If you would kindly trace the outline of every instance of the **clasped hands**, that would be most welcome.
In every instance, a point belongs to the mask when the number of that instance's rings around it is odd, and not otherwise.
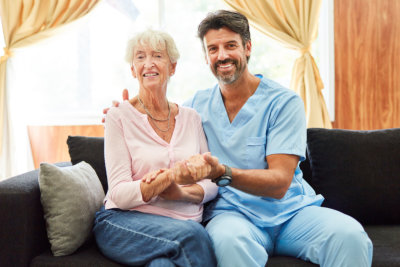
[[[158,176],[163,175],[168,175],[170,179],[172,179],[174,183],[182,185],[187,185],[194,184],[199,181],[203,179],[212,179],[218,176],[221,171],[221,167],[217,158],[211,155],[208,151],[207,153],[194,155],[187,159],[176,163],[173,168],[169,169],[162,169],[148,173],[142,178],[142,182],[149,183],[155,180]]]

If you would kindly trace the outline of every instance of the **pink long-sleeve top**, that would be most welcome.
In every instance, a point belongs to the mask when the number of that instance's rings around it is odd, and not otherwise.
[[[179,111],[175,118],[175,128],[169,144],[159,136],[149,124],[147,114],[142,114],[127,101],[123,101],[118,108],[111,108],[107,113],[105,129],[105,160],[108,179],[108,192],[105,199],[105,209],[116,208],[127,210],[133,210],[171,217],[176,219],[201,221],[204,203],[214,198],[218,191],[217,186],[208,179],[197,182],[204,190],[203,202],[199,204],[181,201],[170,201],[157,196],[148,202],[143,201],[140,187],[141,179],[146,173],[163,168],[172,168],[177,161],[186,159],[193,155],[209,151],[199,115],[193,109],[179,106]]]

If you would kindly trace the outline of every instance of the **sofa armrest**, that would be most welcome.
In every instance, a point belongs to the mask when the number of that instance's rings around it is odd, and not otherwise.
[[[32,258],[49,248],[49,246],[42,206],[40,200],[40,191],[38,181],[38,170],[34,170],[8,179],[4,181],[0,182],[0,212],[1,216],[0,223],[0,261],[3,266],[28,266]],[[57,165],[65,166],[70,165],[70,163],[62,163]]]

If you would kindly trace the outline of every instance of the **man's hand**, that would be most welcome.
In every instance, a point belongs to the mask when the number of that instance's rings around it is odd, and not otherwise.
[[[127,89],[125,88],[122,93],[122,97],[123,101],[128,100],[129,100],[129,94]],[[105,116],[110,108],[106,108],[102,110],[104,115],[102,119],[102,123],[105,123]],[[112,103],[112,107],[118,107],[120,103],[121,102],[119,102],[115,100],[113,100]]]
[[[211,165],[205,160],[203,155],[199,154],[191,156],[187,161],[186,165],[190,173],[194,180],[198,181],[208,177],[211,171]]]
[[[188,184],[193,184],[205,178],[209,175],[211,170],[211,166],[207,163],[203,157],[203,155],[198,154],[190,157],[189,159],[182,161],[176,163],[173,169],[175,174],[175,182],[179,184],[187,185]]]
[[[175,174],[175,181],[176,183],[185,185],[189,184],[193,184],[203,179],[213,179],[222,175],[225,171],[225,167],[221,164],[220,165],[217,157],[210,155],[212,154],[208,152],[203,154],[199,154],[192,156],[187,160],[176,163],[173,169]]]
[[[182,161],[180,161],[176,163],[172,170],[173,170],[176,183],[185,185],[189,184],[193,184],[197,182],[191,174],[188,167],[188,161],[186,160]]]
[[[225,167],[221,164],[219,162],[218,158],[214,156],[212,156],[210,152],[207,152],[202,155],[204,160],[205,160],[210,167],[209,175],[206,178],[210,179],[214,179],[224,174],[225,172]]]

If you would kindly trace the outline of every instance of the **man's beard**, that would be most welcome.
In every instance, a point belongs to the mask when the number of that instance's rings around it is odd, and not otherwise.
[[[225,84],[231,84],[235,82],[243,72],[245,68],[246,67],[242,64],[238,64],[240,63],[236,60],[232,59],[226,59],[222,61],[217,61],[213,66],[213,72],[216,78],[221,82]],[[223,75],[225,74],[218,73],[218,66],[222,64],[226,64],[228,63],[232,63],[235,67],[234,73],[233,74],[229,74]]]

